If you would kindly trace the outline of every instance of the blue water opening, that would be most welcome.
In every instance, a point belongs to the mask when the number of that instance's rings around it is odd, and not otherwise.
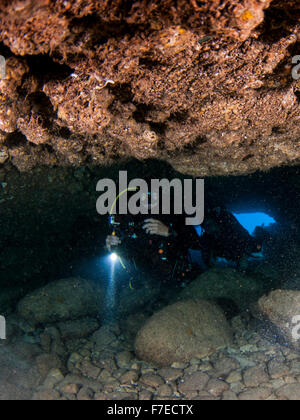
[[[202,235],[204,232],[204,230],[201,225],[197,225],[196,227],[195,225],[195,229],[198,235],[201,236],[202,236]]]
[[[273,224],[277,221],[267,214],[262,212],[258,212],[256,213],[241,213],[239,214],[233,213],[234,215],[242,226],[252,235],[256,227],[267,227]]]

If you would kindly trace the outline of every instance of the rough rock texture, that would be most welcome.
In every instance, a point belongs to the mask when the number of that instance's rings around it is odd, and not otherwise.
[[[189,300],[171,305],[153,315],[146,323],[139,332],[136,338],[135,347],[136,353],[138,357],[147,362],[152,363],[158,366],[169,366],[176,362],[186,362],[190,360],[194,357],[205,357],[228,345],[232,342],[231,330],[220,308],[214,304],[206,301],[198,300]]]
[[[159,282],[157,282],[147,283],[147,279],[144,279],[144,283],[142,288],[132,290],[128,287],[120,290],[118,294],[117,303],[116,307],[114,308],[114,312],[115,316],[122,318],[126,315],[133,313],[135,315],[138,310],[144,309],[146,305],[160,297],[161,290]]]
[[[0,12],[0,53],[7,59],[6,68],[7,78],[0,81],[0,162],[10,159],[20,171],[29,170],[38,164],[57,165],[80,165],[84,163],[102,164],[132,156],[141,159],[152,157],[162,158],[183,172],[200,175],[247,173],[284,164],[299,163],[300,112],[299,107],[300,81],[292,78],[292,57],[299,53],[299,25],[300,5],[298,0],[209,0],[202,2],[195,0],[143,0],[136,2],[119,1],[63,0],[3,0]]]
[[[62,339],[82,338],[90,336],[93,333],[99,328],[99,323],[95,319],[91,318],[87,318],[74,321],[61,322],[57,326],[59,329]]]
[[[103,308],[104,302],[104,298],[103,291],[97,287],[90,281],[78,278],[61,280],[49,284],[29,294],[18,303],[18,311],[21,316],[37,324],[42,323],[65,321],[74,320],[88,316],[97,316]]]
[[[278,327],[280,331],[286,339],[295,349],[300,350],[300,291],[277,290],[272,292],[267,296],[262,297],[258,304],[260,312]]]
[[[192,298],[201,299],[224,299],[233,301],[240,309],[246,309],[250,302],[255,302],[264,292],[264,286],[263,281],[241,273],[234,269],[214,268],[204,273],[186,287],[180,294],[178,299],[188,299]]]
[[[300,400],[300,354],[285,346],[273,344],[249,327],[247,316],[238,316],[231,321],[234,337],[233,344],[203,359],[194,357],[187,362],[174,362],[171,367],[161,368],[137,359],[133,352],[133,345],[125,339],[123,327],[115,322],[104,325],[94,334],[86,339],[64,338],[56,328],[47,326],[31,327],[15,315],[8,318],[9,324],[19,323],[19,332],[9,333],[9,339],[0,343],[0,400],[17,400],[21,399],[50,400],[175,400],[179,401],[198,400]],[[40,336],[41,346],[34,343],[28,343],[26,332],[32,332],[36,337]],[[52,336],[52,346],[46,346],[45,336]],[[63,342],[64,346],[62,353],[59,344]],[[136,329],[133,325],[133,334]]]

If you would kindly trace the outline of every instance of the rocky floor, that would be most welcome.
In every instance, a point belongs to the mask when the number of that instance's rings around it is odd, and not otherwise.
[[[35,359],[39,353],[39,349],[34,346],[18,340],[12,345],[5,346],[0,343],[0,400],[27,400],[31,399],[35,388],[39,385],[41,378],[35,364]]]
[[[116,324],[108,324],[89,337],[83,338],[63,340],[57,328],[51,327],[42,332],[35,340],[30,335],[11,339],[9,343],[1,342],[0,347],[0,400],[19,400],[23,399],[44,400],[220,400],[300,400],[300,354],[278,344],[273,344],[254,331],[246,328],[244,321],[240,316],[231,321],[235,331],[235,343],[233,347],[223,350],[204,360],[193,359],[187,364],[176,363],[166,368],[157,368],[136,359],[132,350],[132,331]]]

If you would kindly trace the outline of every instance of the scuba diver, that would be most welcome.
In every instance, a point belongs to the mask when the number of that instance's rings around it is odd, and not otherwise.
[[[146,275],[150,274],[151,278],[155,278],[164,284],[171,283],[181,285],[194,275],[193,269],[188,251],[191,245],[197,242],[198,236],[193,226],[185,226],[185,215],[163,215],[147,216],[140,214],[135,216],[127,215],[111,215],[110,220],[110,227],[111,231],[106,240],[106,247],[109,252],[116,252],[123,268],[130,277],[130,287],[135,288],[141,286]],[[150,207],[151,194],[149,193],[145,203]]]
[[[202,226],[204,232],[199,239],[199,244],[205,264],[209,267],[213,266],[213,261],[219,258],[234,262],[238,268],[246,269],[249,258],[256,259],[262,259],[262,241],[258,238],[251,236],[248,232],[238,221],[233,214],[228,211],[223,207],[218,206],[213,208],[208,208]]]
[[[232,262],[238,269],[246,270],[250,259],[258,261],[262,259],[262,239],[251,236],[248,232],[228,210],[221,206],[213,207],[207,206],[204,221],[201,226],[200,233],[192,226],[186,226],[184,215],[169,216],[161,215],[157,219],[140,215],[118,223],[114,217],[112,225],[113,231],[106,239],[106,247],[111,253],[117,248],[129,265],[125,268],[130,267],[132,277],[136,279],[143,276],[145,271],[151,274],[165,284],[179,284],[183,286],[188,282],[194,279],[204,271],[216,265],[218,259],[226,260],[225,266],[229,266]],[[189,250],[201,250],[203,265],[192,261]]]
[[[185,284],[212,266],[218,257],[234,262],[239,267],[254,254],[261,251],[261,243],[254,238],[244,229],[233,215],[222,206],[220,206],[208,192],[205,199],[205,217],[200,229],[196,230],[194,226],[186,226],[185,221],[185,215],[170,214],[166,215],[158,212],[154,217],[149,210],[147,215],[110,215],[109,222],[110,231],[106,239],[106,248],[109,252],[117,254],[122,267],[127,273],[133,286],[137,287],[147,274],[165,284]],[[155,165],[152,161],[147,168],[143,170],[141,177],[150,185]],[[201,251],[204,266],[192,262],[189,250],[197,250]],[[146,207],[151,210],[156,198],[149,193],[148,197],[144,197]],[[159,162],[159,179],[164,176]],[[167,179],[173,173],[168,169]]]

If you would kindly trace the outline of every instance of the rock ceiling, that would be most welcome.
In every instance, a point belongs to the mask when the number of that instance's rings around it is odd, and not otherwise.
[[[145,0],[134,2],[126,0],[56,0],[1,0],[0,17],[0,53],[6,60],[6,78],[0,81],[0,164],[10,161],[21,171],[27,171],[38,165],[103,165],[133,157],[138,159],[157,158],[171,163],[177,170],[198,176],[244,174],[281,165],[293,165],[300,162],[300,82],[297,78],[297,70],[292,61],[295,56],[300,55],[300,4],[298,0],[206,0]]]

